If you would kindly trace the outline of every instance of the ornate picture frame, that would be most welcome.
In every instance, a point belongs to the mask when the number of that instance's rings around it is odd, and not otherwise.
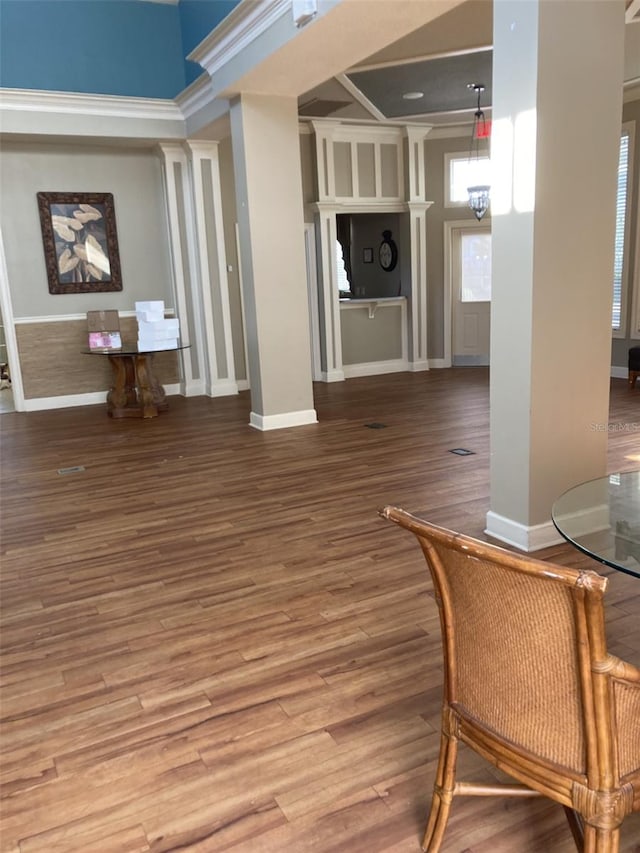
[[[38,192],[37,197],[49,290],[50,294],[92,293],[122,290],[122,284],[113,194],[107,193]]]

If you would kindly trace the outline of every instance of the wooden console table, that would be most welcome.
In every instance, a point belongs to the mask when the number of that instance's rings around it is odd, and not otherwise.
[[[107,395],[107,412],[111,418],[124,418],[128,417],[149,418],[156,417],[160,411],[166,411],[168,406],[164,389],[155,377],[152,367],[153,356],[158,352],[173,352],[185,349],[190,345],[183,345],[153,352],[139,351],[136,345],[124,343],[120,350],[92,349],[82,349],[83,354],[106,356],[111,364],[113,375],[113,385]]]

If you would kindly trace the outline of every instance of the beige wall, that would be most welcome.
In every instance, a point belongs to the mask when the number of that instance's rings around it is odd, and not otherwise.
[[[52,321],[17,324],[16,331],[25,400],[75,395],[102,391],[106,392],[112,386],[112,371],[106,356],[99,354],[85,354],[81,351],[87,347],[87,324],[84,320]],[[154,372],[161,384],[177,383],[179,378],[176,353],[158,353],[153,356]],[[120,324],[123,340],[135,340],[137,327],[135,317],[121,318]]]
[[[396,304],[378,307],[373,318],[369,316],[368,306],[352,307],[353,302],[350,306],[341,310],[341,331],[343,363],[347,365],[395,360],[403,358],[402,343],[402,307]]]
[[[167,231],[160,159],[152,150],[63,144],[45,144],[4,142],[0,162],[0,222],[2,229],[14,317],[48,317],[82,313],[94,309],[134,310],[135,300],[163,299],[168,307],[173,307]],[[122,274],[123,290],[119,292],[51,295],[48,289],[36,194],[40,191],[79,192],[108,192],[113,194]]]
[[[84,145],[19,142],[4,142],[0,162],[0,216],[13,314],[17,322],[16,332],[25,399],[62,396],[106,390],[110,382],[110,370],[106,360],[81,355],[80,351],[86,344],[86,319],[68,319],[74,315],[85,315],[88,310],[115,309],[121,312],[134,310],[136,300],[163,299],[168,309],[174,306],[172,290],[161,164],[155,152],[149,149],[112,148]],[[109,192],[113,194],[123,283],[122,291],[91,294],[49,294],[36,196],[38,191],[83,192]],[[161,382],[176,382],[175,357],[169,372],[161,368]],[[126,335],[128,327],[124,317],[121,322]],[[136,338],[133,327],[128,337]]]

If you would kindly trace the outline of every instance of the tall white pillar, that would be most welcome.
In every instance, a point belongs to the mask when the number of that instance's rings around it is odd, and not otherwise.
[[[341,323],[336,254],[337,231],[335,203],[327,205],[320,201],[316,206],[317,212],[317,225],[319,236],[320,302],[319,307],[322,333],[321,348],[321,360],[322,380],[328,382],[342,381],[345,379],[342,358]]]
[[[491,327],[491,507],[487,517],[487,533],[531,551],[558,540],[549,518],[553,501],[572,484],[606,474],[607,431],[611,342],[611,316],[616,180],[621,122],[624,44],[624,3],[612,2],[577,3],[569,0],[495,0],[494,9],[493,120],[492,159],[495,171],[492,183],[493,284]]]
[[[202,336],[205,342],[205,393],[210,396],[220,396],[236,394],[238,390],[235,374],[229,294],[223,224],[218,149],[218,143],[187,140],[187,148],[190,158],[193,192],[195,232],[197,240],[199,279],[199,296]]]
[[[313,399],[304,234],[304,224],[297,107],[296,98],[242,94],[231,104],[231,122],[244,304],[251,389],[251,426],[265,430],[317,422]]]
[[[181,391],[186,396],[202,394],[204,390],[203,368],[204,358],[203,344],[200,336],[194,333],[198,326],[198,305],[192,298],[194,283],[198,281],[195,227],[192,214],[192,198],[186,153],[180,143],[164,143],[159,146],[163,160],[166,203],[171,253],[173,286],[176,305],[175,310],[180,323],[180,337],[183,344],[195,343],[192,348],[183,352],[182,364]]]
[[[409,216],[409,240],[411,263],[411,290],[408,301],[409,315],[409,356],[410,370],[415,371],[428,370],[427,341],[427,234],[426,213],[432,203],[426,200],[426,175],[424,142],[431,129],[431,126],[419,126],[407,125],[404,130],[406,141],[406,185]]]

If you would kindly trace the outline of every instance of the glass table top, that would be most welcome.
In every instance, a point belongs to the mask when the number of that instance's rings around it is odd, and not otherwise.
[[[151,355],[158,352],[164,352],[179,351],[190,348],[190,344],[179,344],[176,346],[172,346],[149,350],[150,349],[139,349],[135,342],[132,343],[123,341],[121,348],[83,348],[80,353],[87,354],[91,354],[120,356]]]
[[[584,553],[609,566],[640,578],[640,471],[616,473],[583,483],[568,490],[555,501],[552,510],[553,523],[564,538]]]

